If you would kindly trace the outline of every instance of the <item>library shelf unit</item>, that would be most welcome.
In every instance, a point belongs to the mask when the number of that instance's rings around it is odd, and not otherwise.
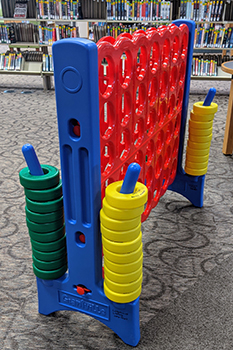
[[[38,25],[42,24],[46,25],[60,23],[74,23],[78,26],[83,25],[85,34],[80,36],[88,38],[89,34],[89,24],[94,23],[115,24],[120,23],[124,25],[144,24],[163,25],[167,25],[173,22],[170,20],[158,20],[154,21],[146,20],[122,20],[100,19],[48,19],[26,18],[19,19],[13,18],[0,18],[0,23],[6,24],[10,22],[22,22],[38,24]],[[51,77],[53,76],[53,72],[48,72],[42,71],[42,62],[26,62],[31,64],[26,65],[25,69],[19,71],[11,70],[0,70],[0,74],[23,75],[35,75],[43,77],[43,86],[45,91],[51,89]],[[52,45],[47,44],[20,42],[12,44],[8,44],[4,43],[4,45],[8,45],[9,49],[21,49],[19,48],[25,49],[30,48],[43,51],[42,52],[48,55],[48,50]],[[218,67],[218,76],[191,76],[191,79],[198,80],[231,80],[231,76],[228,74],[222,71],[220,67]],[[211,53],[220,52],[224,55],[228,51],[232,51],[233,55],[233,48],[201,48],[194,47],[194,54],[202,53],[207,51]],[[196,24],[222,24],[228,26],[233,26],[233,21],[222,21],[195,21]]]
[[[53,76],[53,72],[47,71],[42,71],[42,62],[23,62],[24,69],[20,70],[0,70],[0,74],[21,75],[30,75],[41,76],[43,80],[43,86],[44,90],[51,90],[51,77]],[[86,21],[74,19],[48,19],[26,18],[0,18],[0,24],[15,23],[31,23],[39,25],[41,24],[45,26],[51,24],[59,23],[63,24],[68,23],[74,23],[78,28],[81,22],[84,26],[83,33],[84,33],[83,37],[88,37],[88,20]],[[49,49],[53,46],[49,44],[44,44],[29,42],[17,42],[15,43],[0,43],[0,45],[4,45],[9,47],[9,49],[17,49],[17,51],[21,49],[35,49],[39,51],[43,52],[43,54],[49,54]]]
[[[19,75],[41,76],[43,80],[43,89],[46,90],[50,90],[51,88],[51,76],[53,76],[52,72],[48,72],[42,71],[42,62],[24,61],[24,59],[22,64],[23,68],[22,70],[0,70],[0,74]],[[2,45],[6,45],[11,49],[25,49],[29,48],[39,50],[40,48],[43,53],[48,54],[48,45],[38,44],[40,43],[24,42],[19,42],[15,43],[2,43]]]

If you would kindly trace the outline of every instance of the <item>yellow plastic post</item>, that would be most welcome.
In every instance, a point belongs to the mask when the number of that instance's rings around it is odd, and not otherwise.
[[[111,300],[118,303],[127,303],[132,301],[139,297],[141,293],[143,255],[142,248],[141,215],[144,210],[144,206],[147,201],[148,195],[148,191],[145,185],[137,182],[133,193],[127,194],[120,193],[122,181],[118,181],[111,184],[106,188],[105,197],[103,201],[103,206],[100,212],[101,229],[104,258],[104,294]]]
[[[193,109],[190,114],[189,127],[189,135],[186,152],[185,172],[190,175],[197,176],[205,175],[207,171],[208,167],[209,153],[212,137],[212,131],[214,116],[218,109],[218,105],[212,102],[210,106],[203,106],[203,101],[194,104]]]

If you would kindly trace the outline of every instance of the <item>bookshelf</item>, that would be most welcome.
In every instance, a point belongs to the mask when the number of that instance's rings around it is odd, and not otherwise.
[[[180,18],[195,19],[196,25],[200,27],[210,26],[226,28],[233,28],[233,18],[230,18],[230,13],[233,13],[233,0],[229,5],[226,0],[220,1],[198,1],[185,0],[145,1],[137,0],[133,1],[89,0],[71,1],[49,0],[28,0],[28,7],[27,18],[14,18],[14,5],[18,0],[1,0],[3,7],[3,14],[4,18],[0,18],[0,25],[9,25],[9,23],[18,23],[17,27],[20,27],[19,23],[22,23],[25,27],[30,24],[34,27],[33,40],[30,41],[26,40],[14,42],[5,42],[4,45],[8,45],[10,52],[30,49],[40,51],[47,57],[51,46],[54,41],[54,31],[58,39],[60,27],[65,28],[79,28],[80,33],[73,35],[89,38],[94,41],[105,35],[116,35],[121,33],[122,27],[126,27],[129,32],[141,28],[145,29],[151,25],[156,26],[170,23],[175,19]],[[9,74],[29,74],[40,75],[43,79],[44,88],[48,90],[51,86],[50,79],[54,72],[50,71],[43,71],[43,62],[38,62],[37,70],[23,69],[21,71],[9,71]],[[233,47],[200,47],[194,47],[194,55],[206,53],[215,54],[221,53],[224,57],[229,51],[230,57],[233,53]],[[218,66],[218,76],[192,76],[192,79],[201,79],[226,80],[230,77],[225,75]],[[215,15],[211,16],[207,4],[216,3]],[[8,74],[8,70],[0,70],[0,74]],[[115,32],[111,34],[109,30],[110,27],[114,28]],[[48,6],[46,3],[54,6],[52,10]],[[120,33],[116,28],[120,26]],[[76,7],[70,8],[71,4]],[[233,34],[232,36],[232,46],[233,46]],[[89,32],[92,32],[92,38]]]

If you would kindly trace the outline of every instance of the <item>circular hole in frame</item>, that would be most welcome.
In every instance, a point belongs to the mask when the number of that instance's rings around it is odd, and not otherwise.
[[[176,136],[179,135],[180,131],[181,121],[181,113],[180,111],[177,115],[174,128],[174,133]]]
[[[159,90],[158,86],[158,82],[156,78],[155,77],[150,81],[149,86],[148,96],[149,100],[149,105],[152,106],[155,104],[158,98],[158,90]]]
[[[185,64],[186,63],[182,62],[179,73],[179,77],[178,81],[179,79],[179,84],[182,85],[183,85],[185,78]]]
[[[152,198],[152,194],[151,190],[148,190],[148,199],[146,205],[145,212],[144,210],[144,215],[147,216],[149,215],[151,208],[152,200],[153,196]]]
[[[166,97],[168,92],[168,84],[169,80],[168,77],[168,73],[164,71],[162,75],[162,77],[160,83],[160,96],[162,99]]]
[[[123,93],[121,98],[120,105],[120,116],[119,114],[121,124],[122,126],[126,126],[128,123],[130,119],[131,113],[131,98],[129,93],[128,92],[124,92],[126,93]]]
[[[119,177],[119,181],[122,180],[124,180],[125,176],[127,170],[129,165],[128,163],[124,163],[121,168],[120,171]]]
[[[181,44],[181,56],[183,60],[186,57],[188,48],[188,37],[187,33],[184,33]]]
[[[154,197],[153,199],[154,205],[158,205],[157,204],[160,198],[160,194],[162,185],[162,180],[161,178],[156,181],[155,182],[154,193]]]
[[[140,150],[136,153],[134,161],[140,165],[142,168],[143,162],[143,152]]]
[[[175,36],[173,43],[172,58],[173,63],[176,63],[178,59],[179,55],[179,44],[180,46],[179,37],[177,36]]]
[[[166,102],[164,101],[160,104],[159,111],[159,126],[161,127],[164,123],[166,116]]]
[[[156,145],[157,154],[160,154],[162,151],[164,144],[164,134],[163,130],[160,130],[159,134],[157,138]]]
[[[170,80],[170,90],[173,91],[176,89],[177,85],[177,76],[178,78],[177,67],[175,66],[174,65],[171,71]]]
[[[145,178],[146,185],[148,189],[150,188],[153,182],[153,168],[151,167],[150,166],[146,174],[146,180]]]
[[[136,123],[134,128],[133,137],[133,142],[136,147],[140,146],[142,142],[144,134],[144,123],[143,118],[140,118]]]
[[[101,111],[100,118],[100,131],[101,135],[104,139],[108,139],[111,135],[114,129],[115,125],[114,109],[112,103],[110,102],[105,102],[103,107]]]
[[[171,148],[172,147],[168,146],[165,153],[164,166],[165,169],[168,167],[171,161],[172,151],[171,152]]]
[[[172,153],[172,157],[175,158],[177,157],[179,148],[179,140],[178,136],[175,140]]]
[[[108,57],[104,57],[99,67],[99,88],[100,92],[103,97],[109,97],[111,94],[113,89],[114,81],[115,83],[114,74],[114,64],[112,58]]]
[[[175,96],[176,95],[172,94],[169,101],[168,110],[168,116],[170,120],[173,116],[175,112]]]
[[[154,42],[152,48],[151,46],[150,57],[150,68],[152,73],[155,74],[158,68],[159,61],[160,55],[160,51],[159,44],[156,42]]]
[[[177,98],[176,106],[178,110],[181,108],[183,99],[183,91],[182,87],[179,91]]]
[[[126,51],[124,52],[123,52],[120,59],[119,70],[119,80],[122,87],[127,88],[130,82],[132,74],[132,57],[130,52]]]
[[[167,127],[166,134],[166,142],[168,145],[171,141],[173,137],[174,131],[173,127],[173,123],[171,122],[170,121]]]
[[[135,112],[138,116],[139,115],[143,112],[146,102],[146,90],[144,84],[140,84],[137,88],[136,92],[135,101]]]
[[[154,156],[154,144],[153,140],[150,140],[147,146],[146,151],[146,157],[145,155],[146,164],[149,165],[151,164]]]
[[[172,167],[170,177],[170,181],[171,179],[170,184],[174,179],[176,175],[177,169],[177,167],[178,159],[177,158],[175,159],[174,160],[172,164]]]
[[[157,160],[155,167],[155,177],[157,180],[160,176],[162,172],[163,166],[163,159],[161,155],[160,155]]]
[[[166,169],[164,172],[162,186],[163,191],[165,192],[167,189],[169,185],[169,177],[170,173],[169,169]]]
[[[157,117],[156,119],[156,112],[154,108],[152,110],[151,108],[149,115],[147,116],[146,125],[147,132],[148,136],[151,136],[153,133],[155,129],[156,121]]]
[[[130,135],[129,130],[125,129],[121,134],[121,138],[120,142],[119,149],[120,158],[122,161],[126,159],[129,153],[130,149]]]
[[[102,200],[105,196],[105,190],[109,184],[113,183],[114,181],[114,179],[112,178],[108,178],[103,182],[101,192],[101,196]]]
[[[101,154],[101,174],[104,176],[108,175],[112,168],[113,168],[114,162],[114,145],[110,142],[108,142],[103,148]]]
[[[162,51],[162,64],[164,68],[169,64],[170,52],[170,43],[169,39],[165,39]]]
[[[136,69],[136,75],[139,80],[141,80],[145,77],[147,66],[147,59],[146,48],[143,46],[141,46],[138,50],[137,54]]]

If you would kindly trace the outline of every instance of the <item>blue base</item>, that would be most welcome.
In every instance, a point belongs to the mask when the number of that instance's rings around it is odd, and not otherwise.
[[[176,177],[172,185],[170,185],[168,189],[178,193],[182,195],[190,201],[193,205],[197,207],[203,207],[204,185],[205,179],[205,175],[201,176],[193,176],[186,174],[182,168],[180,168],[177,172]]]
[[[83,296],[78,295],[70,280],[68,275],[64,275],[62,278],[55,280],[47,281],[37,278],[39,313],[46,315],[56,311],[63,310],[79,311],[93,317],[103,323],[110,328],[127,344],[132,346],[136,346],[140,339],[139,312],[139,297],[134,302],[123,304],[115,303],[109,300],[104,294],[101,287]]]

